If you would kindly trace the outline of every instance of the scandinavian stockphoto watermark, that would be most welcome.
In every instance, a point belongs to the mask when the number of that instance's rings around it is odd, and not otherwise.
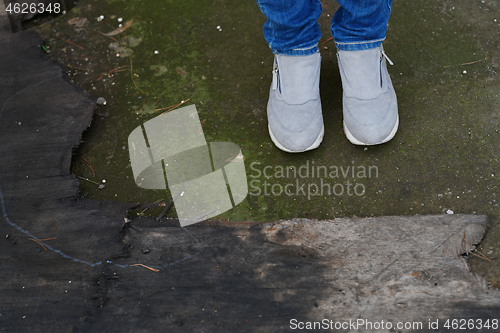
[[[377,166],[354,165],[354,162],[349,165],[315,165],[315,162],[307,160],[304,164],[298,167],[292,165],[288,166],[276,165],[263,165],[259,162],[254,162],[250,164],[250,168],[251,172],[250,177],[250,195],[257,196],[303,196],[309,199],[316,196],[360,196],[364,195],[366,191],[366,187],[362,182],[363,179],[372,178],[378,178],[379,171]]]

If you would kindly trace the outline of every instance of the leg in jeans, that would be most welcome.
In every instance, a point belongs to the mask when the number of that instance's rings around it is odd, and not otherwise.
[[[334,15],[331,26],[331,32],[338,49],[344,51],[354,51],[365,50],[379,47],[386,36],[387,26],[391,10],[392,0],[337,0],[341,6]]]
[[[321,36],[319,25],[317,21],[322,11],[320,0],[257,0],[258,5],[262,12],[268,19],[263,27],[264,36],[274,54],[295,55],[308,55],[317,52],[317,43]],[[339,50],[348,51],[356,51],[379,47],[385,37],[393,0],[337,0],[341,6],[334,15],[331,26],[331,32]]]
[[[322,11],[320,0],[256,0],[263,14],[268,18],[264,26],[264,36],[275,56],[273,71],[273,81],[271,86],[267,108],[269,134],[271,139],[278,148],[287,152],[302,152],[317,148],[323,139],[324,128],[319,90],[319,84],[321,57],[318,51],[318,41],[321,36],[319,25],[317,21]]]
[[[382,43],[386,36],[387,26],[391,10],[392,0],[337,0],[341,6],[335,14],[332,21],[331,29],[338,51],[337,55],[340,74],[342,79],[343,95],[344,132],[351,143],[358,145],[372,145],[384,143],[392,139],[397,131],[399,120],[396,95],[387,68],[386,61],[387,57],[383,50]]]
[[[268,19],[264,25],[263,32],[265,38],[274,54],[278,54],[292,56],[302,56],[314,54],[318,51],[318,42],[321,36],[320,28],[317,21],[322,11],[322,7],[319,0],[257,0],[257,3],[262,12]]]

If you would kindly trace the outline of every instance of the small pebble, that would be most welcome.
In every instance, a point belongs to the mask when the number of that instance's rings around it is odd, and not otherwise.
[[[159,54],[159,51],[155,50],[154,52],[155,54]]]
[[[454,212],[452,210],[448,209],[444,212],[447,214],[454,214]]]
[[[118,18],[118,22],[122,22],[123,20],[123,18]]]
[[[105,185],[101,184],[101,186],[100,184],[98,188],[102,190],[103,189],[105,188]]]
[[[97,104],[102,105],[106,105],[106,101],[103,97],[99,97],[97,100]]]
[[[104,178],[102,181],[103,184],[107,182],[106,181]]]

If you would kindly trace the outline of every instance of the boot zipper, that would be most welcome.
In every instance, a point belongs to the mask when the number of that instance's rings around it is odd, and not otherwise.
[[[272,74],[273,73],[272,85],[272,89],[274,90],[278,89],[279,85],[279,75],[278,62],[276,58],[275,57],[273,68]]]
[[[386,54],[382,48],[381,52],[380,61],[385,57],[385,58],[389,63],[390,65],[394,65],[394,64],[389,58]],[[380,71],[380,86],[382,89],[383,85],[383,81],[382,66],[379,67]],[[381,62],[380,64],[382,64]]]
[[[279,78],[278,73],[278,69],[276,69],[278,68],[274,69],[272,73],[273,73],[272,85],[272,89],[275,90],[278,88],[278,82]]]

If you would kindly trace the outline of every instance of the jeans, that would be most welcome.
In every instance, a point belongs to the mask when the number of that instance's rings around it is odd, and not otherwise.
[[[318,52],[318,42],[321,36],[320,28],[317,21],[322,11],[322,6],[320,0],[257,0],[258,5],[262,12],[267,18],[263,28],[264,36],[274,54],[297,56],[311,55]],[[366,50],[380,46],[385,37],[392,4],[392,0],[337,0],[341,7],[337,11],[333,17],[330,29],[336,45],[339,50],[348,51]]]

